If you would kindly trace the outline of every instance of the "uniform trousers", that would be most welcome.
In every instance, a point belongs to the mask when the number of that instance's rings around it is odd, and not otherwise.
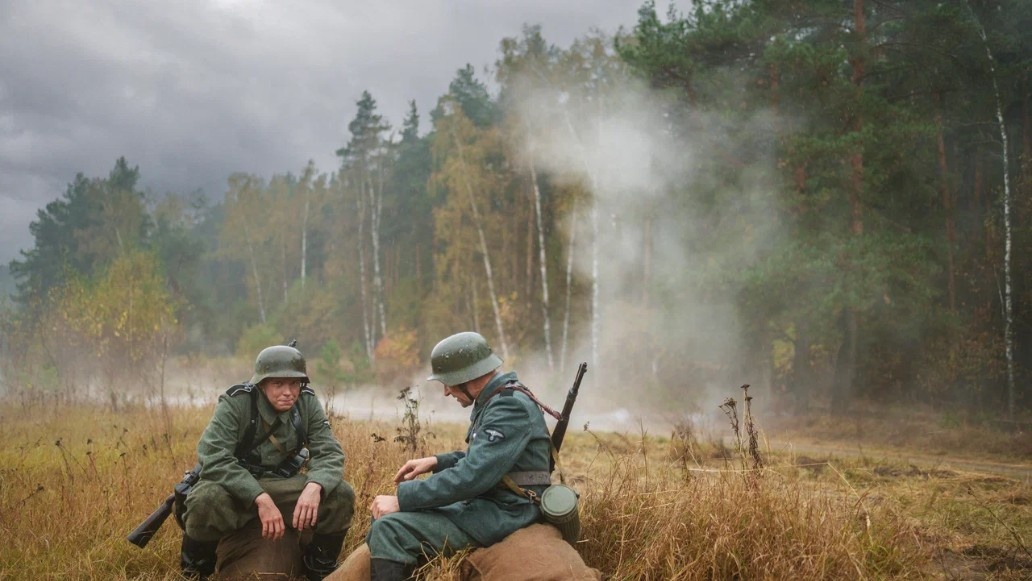
[[[372,558],[389,560],[410,565],[418,564],[422,557],[431,558],[438,554],[449,556],[462,549],[480,545],[444,515],[431,509],[418,511],[390,513],[372,521],[367,538],[367,542]]]
[[[185,521],[187,536],[201,542],[216,541],[229,534],[253,523],[259,523],[257,508],[253,503],[246,507],[218,483],[200,480],[187,495]],[[340,534],[346,530],[352,519],[355,497],[352,487],[345,481],[341,481],[330,493],[323,491],[319,507],[315,529],[315,534]],[[300,495],[307,483],[306,476],[300,474],[289,478],[269,477],[257,479],[263,490],[269,494],[280,510],[286,527],[292,527],[293,511]]]

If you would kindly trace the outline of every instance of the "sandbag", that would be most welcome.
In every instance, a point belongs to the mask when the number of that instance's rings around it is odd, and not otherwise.
[[[368,547],[364,542],[348,555],[348,556],[335,571],[325,578],[324,581],[369,581],[371,574],[371,555]]]
[[[260,527],[246,527],[225,537],[219,542],[217,550],[217,571],[219,580],[285,580],[304,577],[304,572],[299,541],[307,541],[310,536],[310,532],[300,533],[292,528],[287,528],[282,538],[274,541],[262,538]]]
[[[468,581],[595,581],[601,580],[601,572],[586,565],[578,552],[562,538],[561,533],[553,526],[545,524],[535,524],[517,531],[492,546],[471,551],[460,566],[461,579]]]

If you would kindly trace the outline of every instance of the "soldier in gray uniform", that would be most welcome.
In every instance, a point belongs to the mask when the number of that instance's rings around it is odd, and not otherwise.
[[[392,581],[407,578],[420,560],[438,553],[448,555],[467,547],[483,547],[498,542],[516,530],[540,521],[540,509],[529,499],[500,484],[507,474],[518,486],[540,495],[549,484],[550,440],[541,409],[513,372],[498,372],[502,362],[480,334],[465,331],[438,342],[431,354],[432,380],[442,382],[445,395],[453,397],[464,407],[473,406],[467,437],[468,449],[407,461],[396,474],[397,494],[376,496],[371,504],[373,520],[366,540],[371,554],[371,581]],[[417,476],[432,472],[429,478],[416,480]]]
[[[287,527],[313,530],[312,540],[303,550],[303,560],[309,579],[321,579],[333,571],[353,514],[354,491],[343,479],[345,457],[313,390],[309,388],[304,356],[293,346],[274,346],[263,349],[256,359],[254,375],[249,382],[234,386],[220,397],[213,416],[200,439],[197,450],[201,478],[186,498],[181,563],[185,576],[202,578],[215,572],[217,541],[246,526],[260,526],[264,539],[281,539]]]

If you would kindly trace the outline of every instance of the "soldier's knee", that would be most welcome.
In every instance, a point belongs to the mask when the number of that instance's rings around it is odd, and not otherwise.
[[[222,506],[231,502],[232,499],[228,491],[222,486],[213,482],[201,481],[191,489],[190,493],[187,495],[185,504],[187,514],[193,511],[202,510],[208,510],[212,507]]]
[[[324,497],[323,502],[324,506],[331,507],[336,510],[343,510],[348,516],[348,521],[353,512],[355,500],[355,492],[348,482],[343,480]]]
[[[222,521],[226,519],[225,513],[229,507],[233,506],[233,499],[227,490],[220,485],[212,482],[203,481],[194,486],[187,496],[185,504],[184,522],[187,536],[203,541],[216,540],[219,536],[215,531],[222,528]]]
[[[391,513],[375,519],[370,523],[370,527],[367,539],[371,544],[378,542],[374,539],[381,541],[385,539],[393,539],[398,536],[398,532],[401,528],[401,520],[400,513]]]
[[[334,494],[338,497],[339,501],[353,507],[355,500],[355,493],[353,487],[346,481],[341,480],[341,482],[334,492]]]

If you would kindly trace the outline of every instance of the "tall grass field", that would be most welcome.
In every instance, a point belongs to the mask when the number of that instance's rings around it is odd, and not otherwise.
[[[691,425],[682,425],[669,434],[600,433],[571,426],[562,455],[562,470],[581,496],[583,535],[577,548],[586,562],[610,579],[1032,579],[1032,491],[1027,480],[940,467],[924,468],[865,456],[813,458],[771,450],[752,418],[731,406],[726,434],[697,434]],[[126,535],[164,499],[194,460],[194,447],[211,413],[211,407],[130,408],[114,413],[101,406],[35,403],[0,407],[0,579],[177,579],[180,531],[171,517],[144,550],[126,542]],[[345,476],[359,495],[356,516],[342,556],[361,543],[369,524],[367,505],[374,495],[391,491],[394,471],[409,457],[464,447],[462,425],[421,426],[415,409],[405,422],[394,424],[332,415],[333,427],[347,454]],[[431,563],[420,572],[425,579],[458,579],[456,558]]]

